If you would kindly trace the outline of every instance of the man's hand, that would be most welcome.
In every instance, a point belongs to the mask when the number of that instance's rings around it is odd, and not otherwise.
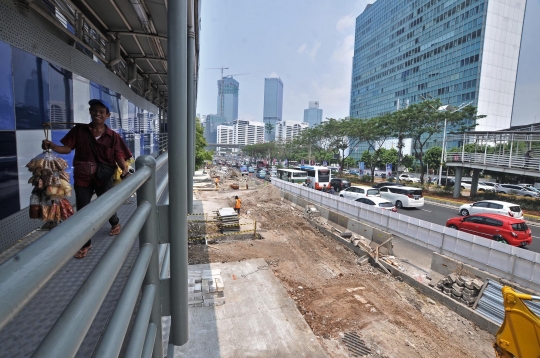
[[[132,174],[129,172],[129,168],[127,167],[125,167],[122,171],[121,178],[124,179],[128,177],[128,176]]]
[[[52,147],[53,143],[51,141],[47,140],[43,140],[42,143],[42,149],[45,150],[52,149]]]

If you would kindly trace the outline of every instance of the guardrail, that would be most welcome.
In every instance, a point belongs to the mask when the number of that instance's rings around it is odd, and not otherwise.
[[[97,348],[96,357],[118,357],[141,288],[142,296],[127,347],[126,356],[131,357],[152,354],[156,357],[163,357],[161,316],[162,312],[162,300],[160,286],[160,260],[158,252],[158,216],[156,198],[156,170],[167,162],[169,154],[165,153],[156,160],[151,156],[142,156],[136,159],[136,172],[79,211],[75,215],[58,226],[0,266],[0,329],[4,328],[46,284],[123,204],[137,190],[137,208],[129,220],[85,281],[34,353],[34,357],[74,357],[137,237],[139,238],[140,250],[112,316]]]
[[[535,291],[540,291],[540,254],[459,231],[401,214],[379,209],[375,207],[318,191],[296,184],[273,178],[272,184],[283,190],[312,202],[326,207],[338,213],[355,219],[362,220],[374,226],[389,232],[396,236],[491,273]]]
[[[536,157],[526,158],[524,154],[518,155],[484,154],[486,153],[467,153],[456,152],[454,153],[446,153],[446,162],[450,164],[453,163],[467,163],[491,166],[503,167],[527,170],[540,171],[540,158]]]

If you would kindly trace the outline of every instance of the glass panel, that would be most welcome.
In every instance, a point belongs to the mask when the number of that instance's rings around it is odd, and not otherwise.
[[[102,99],[106,101],[110,106],[110,110],[111,114],[110,118],[106,121],[106,125],[117,132],[121,128],[120,119],[120,113],[118,99],[118,95],[113,91],[105,87],[102,87],[103,92],[102,95]]]
[[[72,91],[73,86],[72,79],[72,73],[58,66],[50,64],[49,66],[50,82],[50,119],[53,129],[71,128],[73,121],[73,114]]]
[[[17,161],[17,157],[15,131],[4,131],[0,133],[0,201],[3,205],[0,205],[0,220],[20,210],[19,199],[19,187]]]
[[[89,123],[91,120],[89,112],[89,107],[88,102],[90,99],[90,81],[84,77],[73,74],[73,88],[74,118],[76,123]]]
[[[42,129],[42,124],[49,121],[48,111],[49,93],[49,89],[48,62],[23,51],[13,47],[12,49],[13,59],[13,72],[15,99],[16,129]]]
[[[11,63],[12,59],[11,52],[11,47],[7,44],[0,41],[0,51],[3,55],[0,58],[0,130],[15,130],[15,124],[14,101],[13,94],[13,77]]]

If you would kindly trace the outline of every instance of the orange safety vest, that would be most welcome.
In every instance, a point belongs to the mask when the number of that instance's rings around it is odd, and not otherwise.
[[[240,209],[241,207],[241,199],[236,199],[235,208],[236,209]]]

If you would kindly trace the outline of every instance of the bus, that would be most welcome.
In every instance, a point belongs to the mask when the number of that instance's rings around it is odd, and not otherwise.
[[[324,185],[328,187],[330,186],[331,176],[331,172],[328,167],[318,166],[301,166],[299,169],[307,172],[307,174],[309,181],[308,186],[317,190],[322,190]]]
[[[277,172],[277,178],[290,182],[295,183],[304,183],[307,181],[308,177],[306,171],[299,170],[295,169],[278,169]]]

